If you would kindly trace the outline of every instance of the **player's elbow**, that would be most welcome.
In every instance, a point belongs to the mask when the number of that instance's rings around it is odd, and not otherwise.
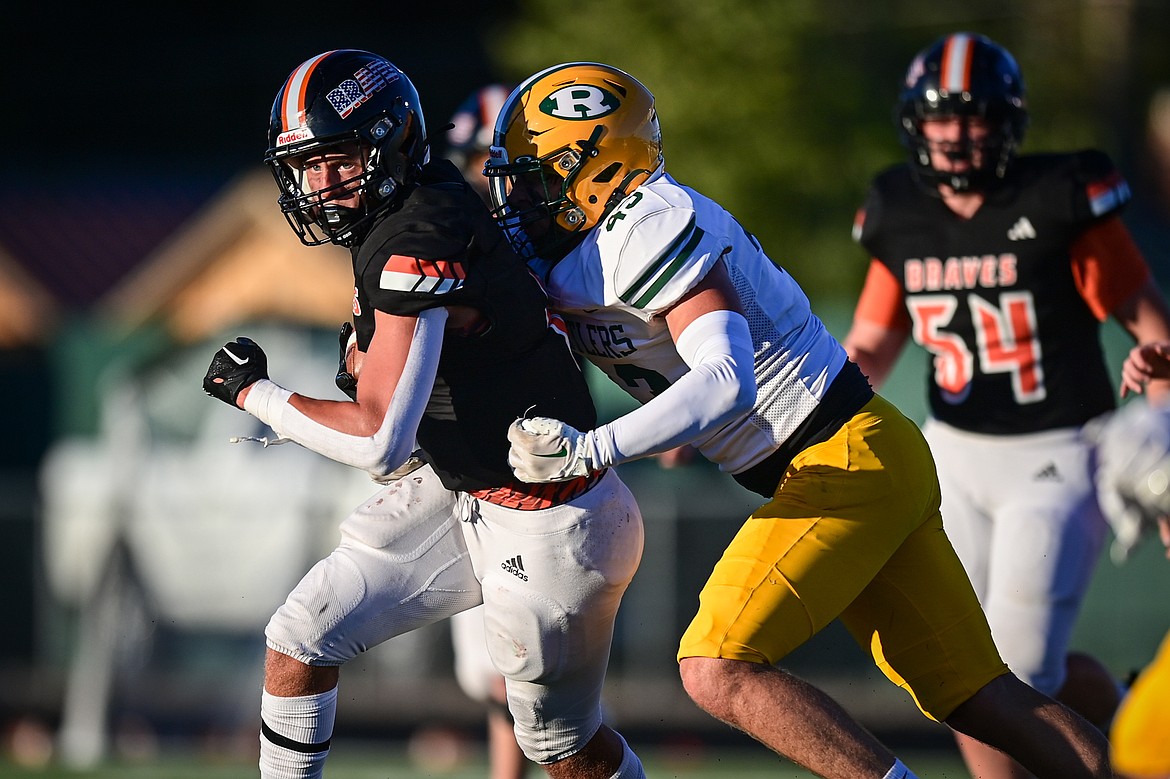
[[[361,439],[359,444],[354,447],[351,454],[350,464],[367,473],[376,481],[381,481],[405,464],[413,450],[413,446],[380,440],[378,435]]]
[[[382,481],[392,473],[399,467],[388,460],[372,460],[364,464],[357,467],[365,471],[375,481]]]

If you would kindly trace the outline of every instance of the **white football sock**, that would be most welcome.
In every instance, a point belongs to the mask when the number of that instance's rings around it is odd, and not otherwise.
[[[293,697],[282,697],[263,692],[261,708],[260,760],[259,765],[262,779],[320,779],[328,752],[336,715],[337,687],[322,694]]]

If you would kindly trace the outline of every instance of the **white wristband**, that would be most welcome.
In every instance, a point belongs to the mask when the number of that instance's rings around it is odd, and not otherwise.
[[[261,379],[253,384],[245,398],[244,409],[249,413],[279,432],[278,428],[292,393],[269,379]]]

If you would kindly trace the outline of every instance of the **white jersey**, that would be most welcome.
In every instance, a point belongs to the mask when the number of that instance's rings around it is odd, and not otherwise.
[[[740,298],[753,340],[758,400],[751,411],[692,442],[705,457],[730,473],[739,473],[766,458],[780,446],[812,412],[847,359],[845,351],[811,311],[807,297],[793,278],[771,261],[754,238],[721,206],[660,171],[613,209],[572,252],[554,265],[540,267],[554,305],[568,323],[572,345],[640,403],[645,403],[690,370],[678,353],[663,315],[700,281],[719,259],[723,259]]]

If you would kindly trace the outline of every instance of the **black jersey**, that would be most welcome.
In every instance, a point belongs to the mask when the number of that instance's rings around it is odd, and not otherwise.
[[[354,318],[359,349],[367,350],[375,328],[374,309],[397,315],[413,315],[438,306],[474,307],[486,317],[487,325],[474,333],[446,332],[435,386],[418,431],[418,443],[447,488],[471,491],[510,484],[515,480],[507,463],[507,428],[518,416],[537,415],[558,418],[583,431],[595,426],[596,414],[586,383],[555,317],[549,315],[545,293],[521,259],[515,254],[480,199],[449,161],[427,164],[419,183],[397,208],[380,218],[352,251],[355,277]]]
[[[1114,407],[1114,395],[1100,343],[1100,323],[1077,288],[1069,249],[1092,221],[1117,213],[1129,199],[1129,189],[1105,153],[1090,150],[1075,153],[1024,155],[1014,161],[1005,180],[990,193],[971,220],[960,217],[916,182],[908,165],[898,165],[876,176],[855,229],[855,238],[892,273],[901,286],[914,340],[933,354],[927,377],[930,411],[935,418],[962,429],[989,434],[1017,434],[1078,425]]]

